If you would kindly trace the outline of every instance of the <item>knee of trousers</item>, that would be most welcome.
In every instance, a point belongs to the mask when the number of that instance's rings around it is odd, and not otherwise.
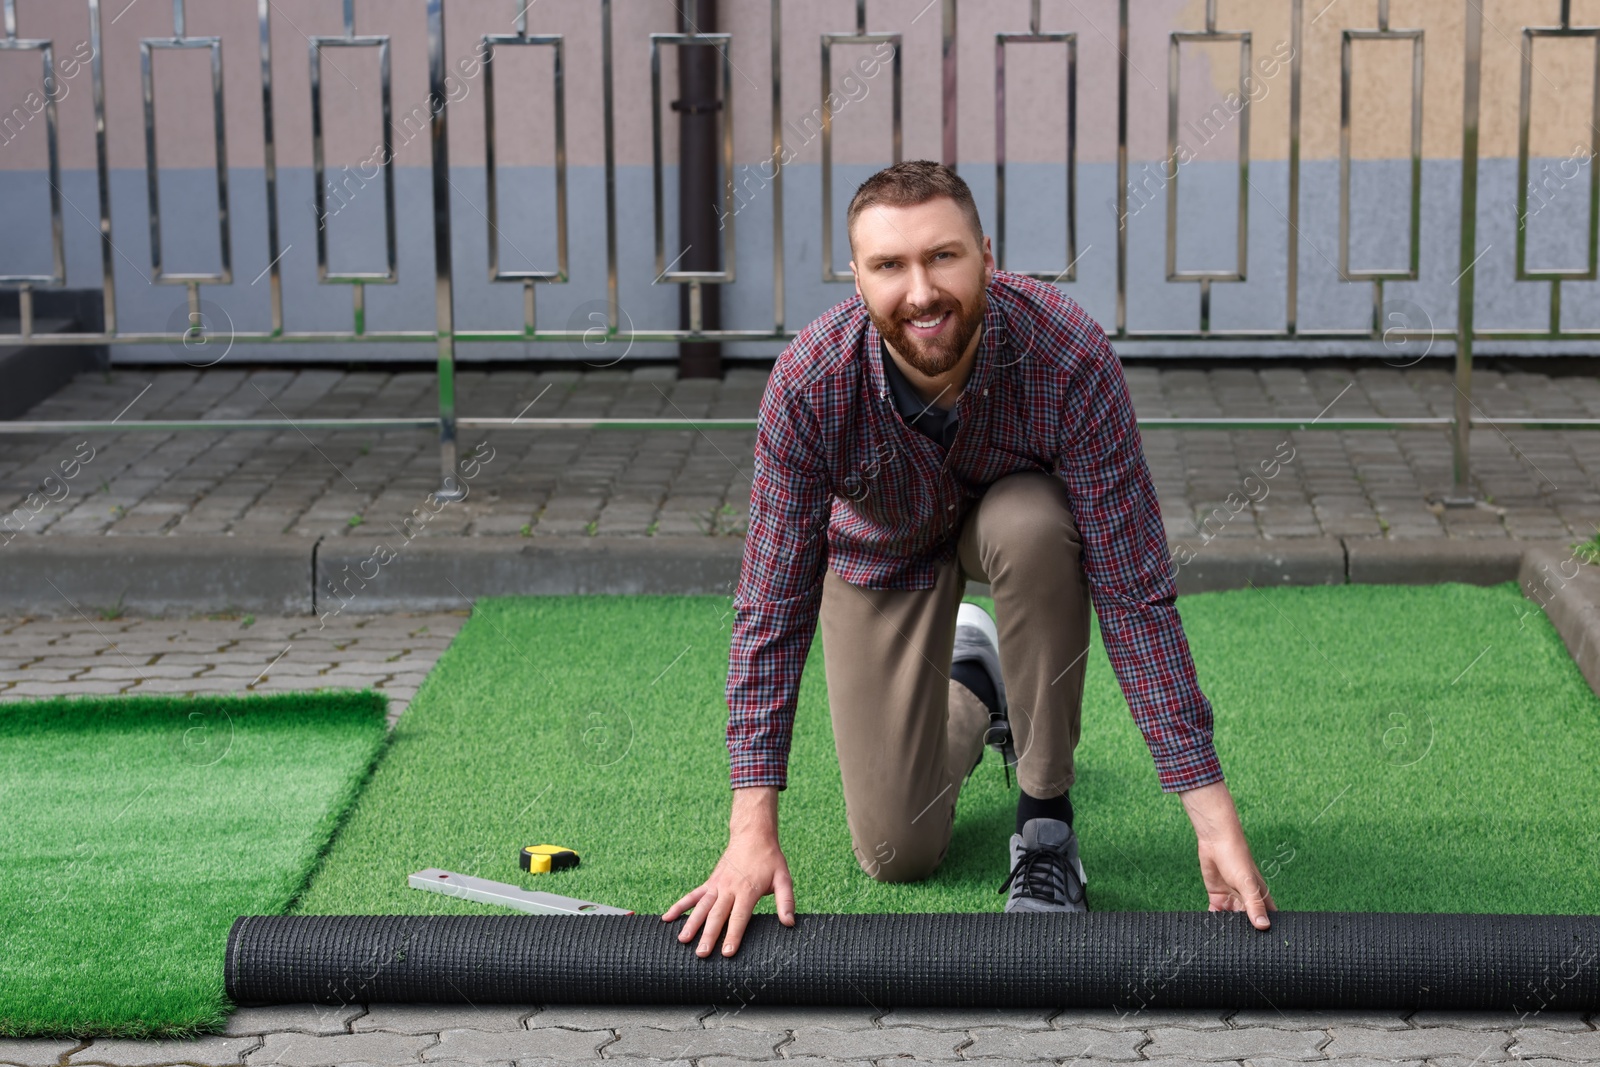
[[[1014,559],[1059,562],[1063,546],[1076,551],[1081,545],[1081,537],[1063,487],[1048,475],[1030,473],[1026,475],[1014,475],[995,484],[1005,486],[1002,491],[989,490],[995,497],[991,504],[986,498],[987,513],[984,517],[988,536],[995,544]]]
[[[949,846],[950,830],[946,813],[936,808],[917,821],[939,820],[925,829],[912,823],[910,814],[903,820],[869,820],[852,824],[853,851],[863,871],[875,880],[882,882],[904,882],[921,880],[931,875],[941,865]]]

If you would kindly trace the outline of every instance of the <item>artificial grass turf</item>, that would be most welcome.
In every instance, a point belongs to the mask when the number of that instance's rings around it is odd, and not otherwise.
[[[1256,589],[1180,597],[1179,606],[1204,688],[1216,708],[1215,739],[1254,854],[1281,908],[1299,910],[1550,913],[1600,913],[1600,881],[1591,876],[1600,817],[1600,706],[1542,613],[1511,585],[1355,586]],[[428,865],[648,912],[660,912],[709,874],[726,842],[727,790],[723,693],[732,612],[727,597],[596,597],[501,598],[481,602],[399,723],[393,747],[339,834],[295,913],[486,913],[500,910],[407,889],[405,876]],[[922,884],[878,884],[863,874],[852,855],[828,716],[820,637],[813,645],[799,701],[788,789],[780,802],[781,835],[802,912],[999,911],[1016,794],[1007,791],[992,753],[961,791],[951,847],[942,869]],[[1150,757],[1103,654],[1097,626],[1090,656],[1073,800],[1092,906],[1098,910],[1204,910],[1193,832],[1176,795],[1160,793]],[[531,843],[566,845],[583,856],[579,869],[535,877],[518,870],[517,850]]]
[[[6,872],[0,896],[0,1035],[180,1036],[218,1028],[229,1009],[223,993],[224,946],[230,925],[239,914],[281,913],[299,890],[384,744],[386,698],[374,692],[325,692],[268,696],[83,698],[0,704],[0,848]]]

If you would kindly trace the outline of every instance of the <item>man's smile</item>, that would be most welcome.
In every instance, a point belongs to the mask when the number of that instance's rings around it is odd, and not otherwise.
[[[911,335],[920,339],[926,339],[938,336],[952,316],[948,310],[937,315],[927,318],[915,318],[906,320]]]

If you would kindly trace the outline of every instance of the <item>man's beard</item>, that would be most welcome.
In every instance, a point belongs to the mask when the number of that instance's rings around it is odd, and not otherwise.
[[[936,337],[923,340],[912,335],[904,318],[898,317],[902,308],[895,309],[897,317],[890,319],[883,318],[870,304],[866,305],[871,321],[894,351],[919,372],[928,377],[936,377],[947,372],[959,363],[969,343],[982,324],[986,308],[986,292],[981,288],[971,306],[963,307],[952,301],[943,302],[910,317],[925,319],[953,312],[954,324],[948,326]]]

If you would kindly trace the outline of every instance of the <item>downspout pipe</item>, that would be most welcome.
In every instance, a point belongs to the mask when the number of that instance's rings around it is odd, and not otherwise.
[[[678,50],[679,98],[670,105],[679,116],[679,216],[680,250],[687,248],[676,270],[721,271],[721,236],[716,209],[721,202],[718,151],[721,102],[718,98],[720,56],[715,45],[681,45]],[[683,341],[679,343],[679,378],[721,378],[723,371],[720,341]],[[717,33],[717,0],[687,0],[678,7],[681,33]],[[701,283],[702,330],[720,329],[720,285]],[[692,329],[690,306],[691,282],[679,285],[680,329]]]

